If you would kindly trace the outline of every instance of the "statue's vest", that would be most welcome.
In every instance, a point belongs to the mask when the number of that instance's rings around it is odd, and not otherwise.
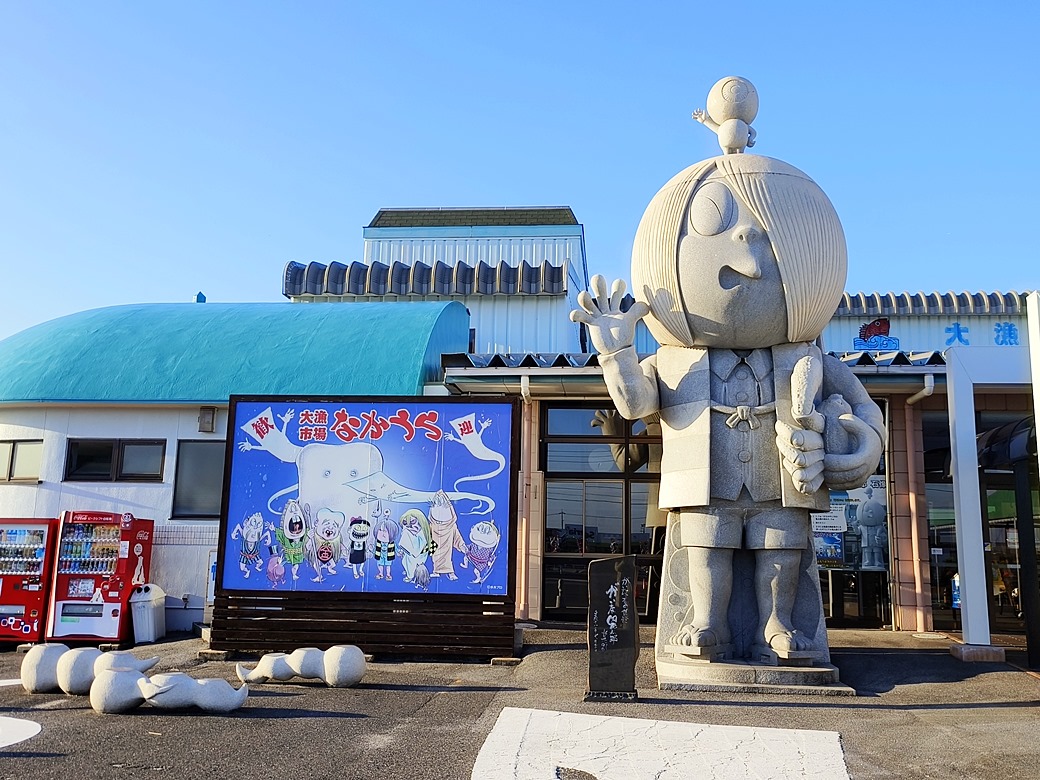
[[[711,435],[711,398],[708,348],[661,346],[655,357],[658,386],[663,445],[659,506],[662,510],[706,506],[711,503],[710,487]],[[799,429],[792,412],[792,375],[795,364],[801,357],[810,356],[822,361],[821,351],[815,345],[802,342],[771,347],[776,419]],[[829,494],[825,487],[808,496],[796,490],[788,473],[779,464],[782,505],[819,511],[829,509]]]

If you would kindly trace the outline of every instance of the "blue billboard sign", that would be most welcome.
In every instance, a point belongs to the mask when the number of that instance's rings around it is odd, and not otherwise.
[[[515,467],[512,462],[516,406],[513,402],[483,399],[452,400],[422,397],[399,399],[232,398],[229,412],[224,521],[221,542],[221,587],[228,591],[286,591],[482,595],[509,595],[513,532]]]

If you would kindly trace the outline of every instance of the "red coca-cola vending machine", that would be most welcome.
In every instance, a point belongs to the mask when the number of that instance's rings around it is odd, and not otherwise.
[[[36,643],[42,640],[45,632],[48,593],[53,567],[56,534],[58,519],[0,519],[0,642]]]
[[[90,511],[62,512],[49,609],[47,640],[69,639],[95,641],[122,642],[133,638],[128,601],[136,585],[148,582],[153,535],[153,520],[136,518],[130,513],[121,514]]]

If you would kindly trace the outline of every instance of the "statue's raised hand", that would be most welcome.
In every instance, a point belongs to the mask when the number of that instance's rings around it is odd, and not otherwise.
[[[627,312],[621,312],[621,303],[626,291],[626,284],[622,279],[615,280],[608,296],[604,277],[596,274],[590,281],[592,295],[587,291],[580,292],[577,299],[580,309],[573,310],[570,314],[570,320],[587,325],[593,345],[600,354],[610,354],[632,345],[634,341],[636,323],[649,312],[649,308],[644,302],[635,302]]]

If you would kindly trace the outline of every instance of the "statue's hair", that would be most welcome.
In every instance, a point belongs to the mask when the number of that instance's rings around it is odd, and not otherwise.
[[[678,259],[679,242],[685,234],[687,210],[695,190],[716,170],[764,229],[778,263],[786,304],[789,342],[811,341],[820,335],[834,313],[844,289],[847,271],[847,253],[843,231],[833,206],[818,185],[800,171],[780,161],[755,155],[724,155],[692,165],[672,178],[653,198],[641,219],[635,238],[632,259],[633,296],[649,305],[651,312],[646,319],[647,326],[660,344],[692,346],[694,342],[679,284]]]

